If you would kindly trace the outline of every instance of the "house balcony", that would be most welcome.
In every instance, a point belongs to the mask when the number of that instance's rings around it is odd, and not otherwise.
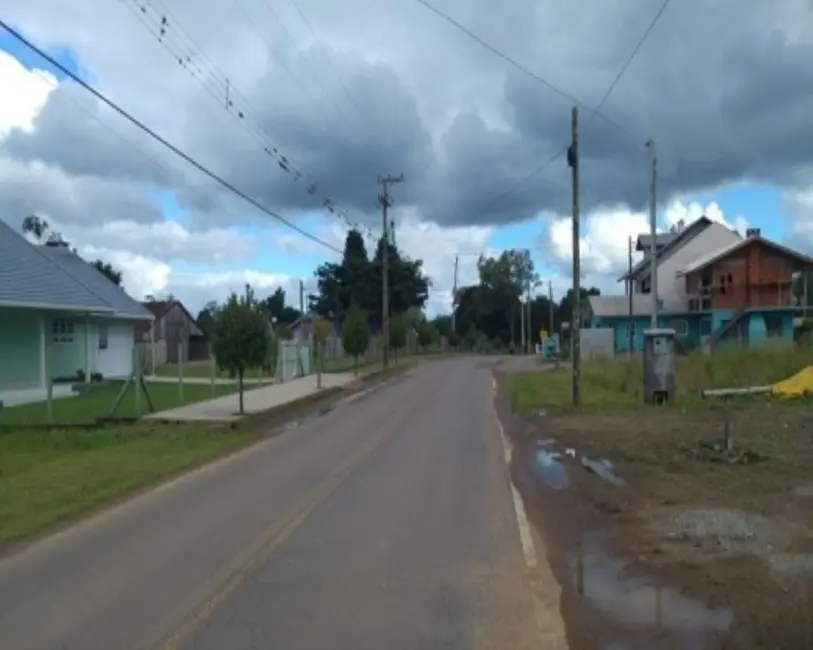
[[[798,304],[790,282],[768,282],[759,284],[751,284],[743,286],[731,285],[708,285],[701,287],[700,291],[687,293],[687,311],[703,311],[713,309],[751,309],[785,307],[791,307]]]

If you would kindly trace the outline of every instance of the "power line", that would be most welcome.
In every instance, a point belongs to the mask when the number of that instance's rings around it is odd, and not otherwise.
[[[344,80],[343,76],[335,65],[328,53],[327,49],[322,42],[317,36],[309,21],[302,10],[297,0],[289,0],[295,9],[316,43],[320,48],[324,57],[333,71],[350,102],[359,111],[359,106]]]
[[[587,123],[588,124],[598,115],[633,61],[668,6],[671,0],[664,0],[660,8],[653,18],[631,53],[613,80],[597,106],[592,111]],[[511,195],[527,183],[535,178],[565,154],[569,145],[566,145],[553,156],[509,188],[488,200],[478,210],[486,210],[497,202]],[[424,5],[424,0],[415,0]]]
[[[207,168],[154,131],[122,108],[91,85],[28,40],[0,18],[0,26],[11,36],[82,87],[145,133],[154,139],[202,173],[265,214],[273,218],[312,241],[341,254],[339,249],[294,224],[280,215],[270,210]]]
[[[426,0],[415,0],[421,5],[434,13],[443,20],[450,24],[490,52],[527,76],[578,106],[588,110],[593,110],[590,106],[534,72],[512,57],[506,54],[489,43],[458,21],[434,6]],[[605,115],[599,115],[603,120],[623,133],[638,145],[638,139],[623,127]]]
[[[268,135],[252,118],[253,110],[248,101],[229,81],[227,76],[213,64],[199,45],[185,31],[175,18],[170,22],[165,4],[160,0],[123,0],[164,48],[166,48],[175,60],[201,84],[205,91],[257,140],[265,153],[275,159],[279,168],[293,176],[295,181],[304,180],[308,194],[319,199],[323,208],[343,221],[346,228],[357,230],[370,240],[377,238],[368,227],[352,220],[346,210],[337,206],[334,200],[325,195],[319,196],[319,183],[312,177],[300,170],[292,159],[277,149],[269,140]],[[177,34],[176,39],[180,44],[180,51],[168,41],[171,34]],[[163,9],[155,9],[150,2],[159,2]],[[236,97],[230,97],[230,89]],[[189,45],[184,45],[183,40],[188,41]],[[145,20],[152,22],[152,28]],[[219,83],[211,85],[213,80]]]

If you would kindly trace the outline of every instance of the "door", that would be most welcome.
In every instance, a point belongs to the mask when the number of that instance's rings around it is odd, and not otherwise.
[[[128,377],[132,370],[132,358],[134,346],[134,326],[130,323],[125,324],[109,322],[98,324],[98,347],[97,370],[106,378],[115,378]]]

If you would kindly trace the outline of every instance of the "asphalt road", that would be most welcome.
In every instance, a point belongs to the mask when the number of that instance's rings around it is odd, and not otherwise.
[[[21,650],[125,650],[138,648],[217,650],[271,649],[310,650],[524,649],[540,647],[503,452],[494,412],[490,371],[474,358],[433,363],[348,403],[317,420],[153,490],[0,561],[0,647]]]

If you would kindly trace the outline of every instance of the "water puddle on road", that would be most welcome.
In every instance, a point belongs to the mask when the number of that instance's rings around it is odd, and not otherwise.
[[[618,625],[630,631],[650,637],[643,646],[634,645],[621,634],[619,639],[607,639],[609,645],[599,646],[605,648],[622,649],[667,647],[679,650],[700,650],[706,647],[707,638],[727,632],[733,620],[733,613],[727,608],[711,609],[673,589],[658,584],[647,578],[627,574],[630,563],[606,554],[599,535],[587,535],[568,557],[568,575],[578,597],[586,599],[599,611]]]

